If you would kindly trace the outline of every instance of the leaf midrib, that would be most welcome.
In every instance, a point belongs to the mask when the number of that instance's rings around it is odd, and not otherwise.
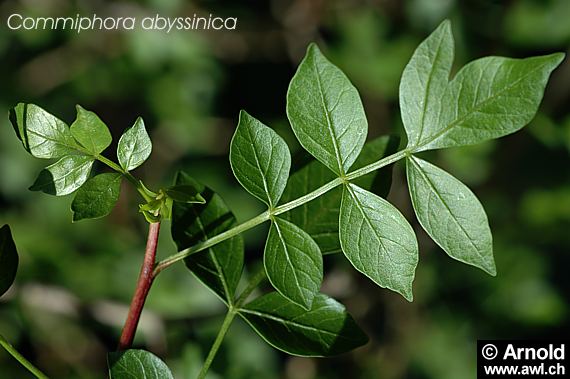
[[[492,96],[487,98],[472,108],[471,111],[453,121],[439,132],[435,134],[424,142],[418,145],[411,147],[412,150],[417,151],[435,141],[445,134],[454,127],[475,113],[479,112],[482,107],[486,105],[490,101],[495,100],[495,99],[513,88],[526,78],[534,73],[548,64],[548,62],[546,62],[541,65],[535,67],[535,69],[527,71],[527,73],[508,86],[498,92]],[[449,86],[453,84],[458,75],[452,81],[447,84]]]
[[[263,312],[252,310],[245,308],[241,308],[238,312],[249,314],[263,318],[265,318],[284,324],[315,332],[317,333],[321,333],[336,337],[337,338],[342,338],[346,340],[351,340],[343,335],[323,329],[319,329],[315,327],[288,320]]]
[[[319,91],[321,102],[327,122],[327,126],[329,131],[335,152],[337,162],[340,176],[344,176],[345,174],[344,169],[342,163],[342,159],[340,155],[340,150],[337,142],[337,138],[334,130],[328,109],[326,105],[320,75],[320,73],[316,64],[316,57],[313,57],[312,64],[316,75],[315,75]]]
[[[412,157],[411,160],[412,164],[416,167],[422,178],[429,186],[439,199],[445,207],[451,216],[454,221],[465,235],[470,243],[474,248],[478,255],[482,258],[484,257],[479,250],[477,246],[466,231],[461,224],[456,218],[454,214],[451,210],[447,203],[440,194],[435,187],[432,181],[427,176],[415,160],[416,158]]]

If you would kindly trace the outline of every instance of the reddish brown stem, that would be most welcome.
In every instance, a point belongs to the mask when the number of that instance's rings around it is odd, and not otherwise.
[[[160,227],[160,222],[149,224],[149,229],[143,264],[139,276],[136,289],[131,302],[129,312],[123,328],[118,347],[119,352],[130,348],[132,344],[143,308],[154,278],[153,271],[155,263]]]

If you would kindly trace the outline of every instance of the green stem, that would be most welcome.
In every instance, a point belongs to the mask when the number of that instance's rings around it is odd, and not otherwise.
[[[269,220],[272,216],[282,214],[308,202],[322,195],[340,185],[344,183],[370,173],[395,162],[410,154],[410,149],[405,149],[381,159],[351,173],[347,174],[342,178],[337,178],[331,181],[311,192],[299,198],[277,207],[271,210],[266,211],[259,215],[222,233],[198,243],[190,247],[168,257],[156,264],[154,271],[154,276],[158,275],[161,271],[175,263],[182,260],[191,255],[201,251],[235,236],[260,224]]]
[[[141,182],[137,179],[129,172],[122,169],[119,165],[105,157],[101,155],[96,155],[96,159],[118,173],[122,174],[125,178],[131,182],[139,193],[143,198],[146,202],[153,200],[146,192],[143,187]]]
[[[231,306],[224,319],[221,327],[211,348],[198,376],[198,379],[204,379],[221,345],[223,340],[229,329],[234,318],[237,313],[236,309]]]
[[[0,334],[0,345],[10,354],[21,364],[31,373],[38,379],[48,379],[48,377],[44,374],[24,357]]]

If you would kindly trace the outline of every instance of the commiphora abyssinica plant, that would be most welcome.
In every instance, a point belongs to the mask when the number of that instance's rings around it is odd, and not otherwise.
[[[77,118],[70,126],[34,104],[18,104],[11,113],[12,123],[25,148],[33,157],[58,160],[41,171],[31,189],[58,196],[76,193],[71,207],[74,221],[105,216],[110,213],[118,199],[122,180],[132,182],[144,202],[138,208],[149,223],[148,240],[140,276],[117,352],[109,355],[110,377],[173,377],[166,365],[148,351],[130,349],[141,312],[154,278],[168,267],[180,261],[227,306],[227,314],[199,375],[203,379],[235,316],[242,317],[267,343],[289,354],[304,356],[328,356],[348,351],[367,343],[367,338],[341,303],[320,292],[325,255],[342,252],[354,268],[380,286],[398,293],[412,302],[412,285],[418,260],[418,245],[413,228],[399,210],[385,199],[390,183],[390,165],[404,160],[410,196],[416,217],[426,233],[451,257],[496,276],[491,233],[485,211],[475,195],[451,174],[418,156],[423,151],[474,144],[516,132],[534,118],[549,77],[565,56],[561,53],[521,59],[486,57],[468,63],[451,78],[454,44],[449,22],[445,21],[417,48],[401,77],[399,101],[408,144],[397,152],[398,139],[384,136],[367,142],[367,118],[357,90],[341,70],[328,61],[315,44],[310,45],[288,88],[286,113],[299,144],[316,159],[291,173],[291,156],[287,144],[275,131],[244,111],[240,112],[238,125],[231,142],[229,160],[236,179],[252,195],[267,205],[267,211],[239,225],[230,209],[214,191],[182,171],[177,174],[173,185],[154,192],[130,173],[151,155],[152,144],[141,118],[119,138],[116,163],[101,154],[112,143],[108,127],[93,113],[77,106]],[[265,222],[270,222],[261,271],[248,272],[248,285],[237,291],[244,267],[244,244],[241,233]],[[14,277],[17,256],[7,225],[1,233],[2,291],[7,289]],[[179,252],[161,261],[155,261],[160,222],[165,219],[172,219],[171,233]],[[250,300],[252,293],[266,278],[275,290]],[[112,170],[89,177],[96,160]]]

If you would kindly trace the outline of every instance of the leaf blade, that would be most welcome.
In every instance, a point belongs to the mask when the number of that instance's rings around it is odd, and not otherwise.
[[[71,205],[74,222],[86,219],[94,219],[103,217],[109,214],[113,209],[119,198],[122,175],[117,173],[103,173],[90,178],[78,191]]]
[[[285,213],[281,217],[295,224],[305,231],[315,240],[323,254],[341,253],[339,237],[339,215],[342,192],[342,188],[335,188],[330,191],[307,203],[301,205]],[[318,161],[314,160],[291,174],[282,197],[282,202],[288,202],[300,197],[322,186],[335,178],[335,174]],[[399,138],[392,136],[382,136],[366,143],[363,148],[361,153],[351,168],[355,170],[365,166],[381,158],[396,152],[399,142]],[[380,196],[386,197],[390,189],[392,165],[356,179],[354,183],[365,189],[370,190]]]
[[[112,136],[107,126],[96,114],[77,105],[76,107],[77,111],[76,119],[70,127],[70,132],[75,139],[93,155],[97,155],[104,151],[112,142]]]
[[[302,146],[318,160],[338,175],[342,176],[347,172],[358,156],[365,141],[368,129],[367,119],[358,92],[343,72],[326,59],[315,44],[311,44],[304,59],[300,64],[296,73],[291,81],[287,94],[287,115],[296,136]]]
[[[315,297],[311,310],[308,311],[277,293],[273,292],[256,299],[238,311],[240,315],[269,344],[280,350],[293,355],[304,356],[329,356],[344,353],[367,343],[368,339],[347,312],[344,306],[335,300],[323,294],[319,294]]]
[[[413,207],[420,223],[433,240],[452,258],[479,268],[493,276],[497,274],[492,249],[492,237],[486,214],[480,202],[467,186],[443,170],[423,160],[413,156],[407,159],[407,175]]]
[[[113,352],[108,354],[109,375],[111,379],[129,379],[134,378],[157,379],[174,379],[172,373],[166,364],[159,358],[148,351],[135,349],[131,349],[121,352]]]
[[[445,20],[418,46],[403,72],[400,84],[399,98],[401,106],[401,115],[408,139],[408,146],[415,146],[421,141],[424,133],[438,127],[436,116],[442,104],[441,99],[446,89],[453,61],[454,49],[453,37],[449,21]]]
[[[145,127],[144,121],[139,117],[131,128],[127,129],[120,138],[117,149],[117,157],[122,168],[126,171],[130,171],[138,167],[147,160],[151,153],[152,149],[152,143]]]
[[[36,191],[41,191],[47,194],[58,196],[63,196],[74,192],[84,184],[87,180],[94,162],[94,157],[81,155],[68,155],[63,157],[58,161],[42,170],[29,190]]]
[[[231,228],[236,224],[236,219],[222,199],[209,188],[198,182],[183,172],[178,172],[176,179],[176,185],[190,185],[198,189],[202,197],[207,201],[203,204],[174,202],[172,210],[172,222],[171,233],[179,251]],[[242,273],[244,258],[244,244],[242,235],[237,235],[206,250],[192,255],[185,259],[185,264],[189,270],[221,299],[228,304],[232,304],[234,295]]]
[[[287,183],[291,162],[290,152],[284,140],[274,131],[244,111],[241,110],[238,125],[230,145],[230,163],[235,176],[242,186],[253,195],[271,207],[275,206],[279,200]]]
[[[269,280],[276,290],[291,301],[309,310],[315,296],[319,291],[323,277],[323,264],[322,255],[318,246],[308,234],[294,224],[282,219],[275,217],[272,221],[264,252],[264,265]]]
[[[62,121],[35,104],[29,104],[19,103],[16,107],[11,110],[10,119],[19,138],[28,152],[35,157],[45,159],[60,158],[65,155],[77,153],[78,146],[70,131],[68,126]]]
[[[563,52],[549,55],[518,59],[499,57],[486,57],[471,62],[462,68],[448,86],[443,99],[444,103],[453,104],[452,111],[442,115],[439,129],[435,131],[424,140],[417,151],[475,144],[490,139],[498,138],[518,131],[533,119],[540,105],[547,82],[552,72],[564,58]]]
[[[340,215],[340,240],[342,249],[345,255],[355,268],[380,286],[396,291],[409,301],[413,301],[412,285],[418,260],[418,244],[413,230],[405,218],[395,207],[385,200],[353,184],[348,184],[343,191]]]
[[[6,224],[0,228],[0,296],[2,296],[11,286],[15,279],[19,262],[19,258],[9,225]]]

